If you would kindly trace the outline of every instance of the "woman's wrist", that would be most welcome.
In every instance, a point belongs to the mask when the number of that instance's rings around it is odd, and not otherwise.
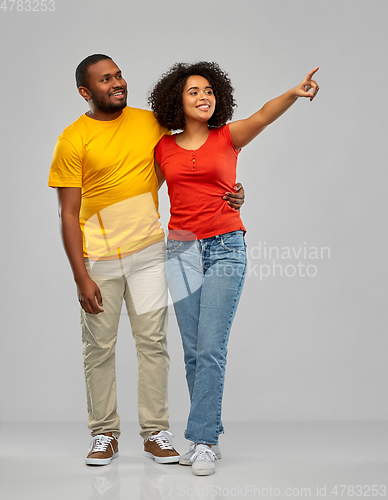
[[[292,99],[297,100],[299,96],[299,87],[297,86],[288,91],[289,97]]]

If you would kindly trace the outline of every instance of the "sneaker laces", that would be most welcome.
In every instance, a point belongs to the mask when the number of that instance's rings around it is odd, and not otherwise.
[[[93,454],[95,452],[105,452],[108,446],[114,438],[114,436],[98,435],[92,439],[92,440],[90,444],[89,451],[89,452],[93,450]]]
[[[161,431],[157,434],[151,434],[148,439],[148,440],[152,441],[156,441],[157,444],[161,449],[166,450],[174,450],[171,439],[174,435],[168,431],[162,430],[164,431]]]
[[[213,461],[218,459],[216,455],[212,450],[211,448],[206,445],[197,444],[195,448],[195,453],[191,456],[190,461],[193,462],[196,460]]]
[[[191,452],[195,449],[196,445],[196,443],[194,442],[190,442],[189,452]]]

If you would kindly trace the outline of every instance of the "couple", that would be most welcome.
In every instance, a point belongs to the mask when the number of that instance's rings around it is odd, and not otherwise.
[[[245,230],[238,211],[244,195],[232,192],[236,174],[236,162],[239,151],[282,114],[300,97],[314,98],[319,88],[312,77],[318,68],[312,71],[301,84],[268,103],[248,119],[225,124],[232,117],[234,105],[233,91],[229,78],[215,63],[177,64],[158,81],[149,98],[153,112],[127,107],[127,86],[117,65],[107,56],[97,54],[84,59],[76,69],[76,82],[80,94],[88,103],[90,109],[59,136],[50,171],[49,186],[57,188],[63,242],[75,279],[80,304],[85,377],[87,390],[88,424],[93,437],[86,461],[88,465],[105,465],[118,456],[119,418],[117,411],[115,371],[115,348],[122,301],[125,300],[136,345],[138,362],[138,400],[139,418],[146,455],[160,463],[179,462],[191,466],[195,475],[207,475],[215,472],[214,460],[221,457],[217,438],[222,431],[221,408],[228,336],[244,281],[246,265]],[[168,422],[167,383],[169,360],[166,341],[167,321],[167,277],[182,338],[191,406],[185,437],[192,442],[188,453],[180,457],[173,447]],[[159,220],[157,191],[166,178],[172,211],[166,252],[163,232]],[[183,130],[179,134],[169,135],[169,130]]]

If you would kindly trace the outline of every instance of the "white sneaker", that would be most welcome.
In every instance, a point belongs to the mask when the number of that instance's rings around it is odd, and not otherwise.
[[[217,460],[217,456],[212,450],[212,448],[206,445],[201,444],[197,444],[195,447],[194,453],[190,459],[192,463],[192,471],[194,475],[211,475],[215,473],[215,467],[214,460]]]
[[[192,461],[190,460],[192,456],[195,452],[196,443],[192,442],[191,442],[189,450],[186,454],[180,456],[179,460],[179,464],[182,465],[192,466]],[[215,454],[218,460],[222,458],[221,452],[219,446],[220,445],[214,445],[210,448]]]

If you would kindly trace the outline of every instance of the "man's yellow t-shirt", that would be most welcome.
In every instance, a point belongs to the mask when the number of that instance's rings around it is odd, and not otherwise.
[[[110,260],[136,252],[152,244],[164,240],[164,234],[159,221],[158,202],[158,183],[154,168],[154,148],[167,130],[159,126],[151,111],[126,107],[117,119],[109,121],[99,121],[83,115],[71,125],[59,136],[55,149],[49,177],[49,187],[82,187],[82,194],[80,216],[80,225],[84,238],[84,256],[92,260]]]

